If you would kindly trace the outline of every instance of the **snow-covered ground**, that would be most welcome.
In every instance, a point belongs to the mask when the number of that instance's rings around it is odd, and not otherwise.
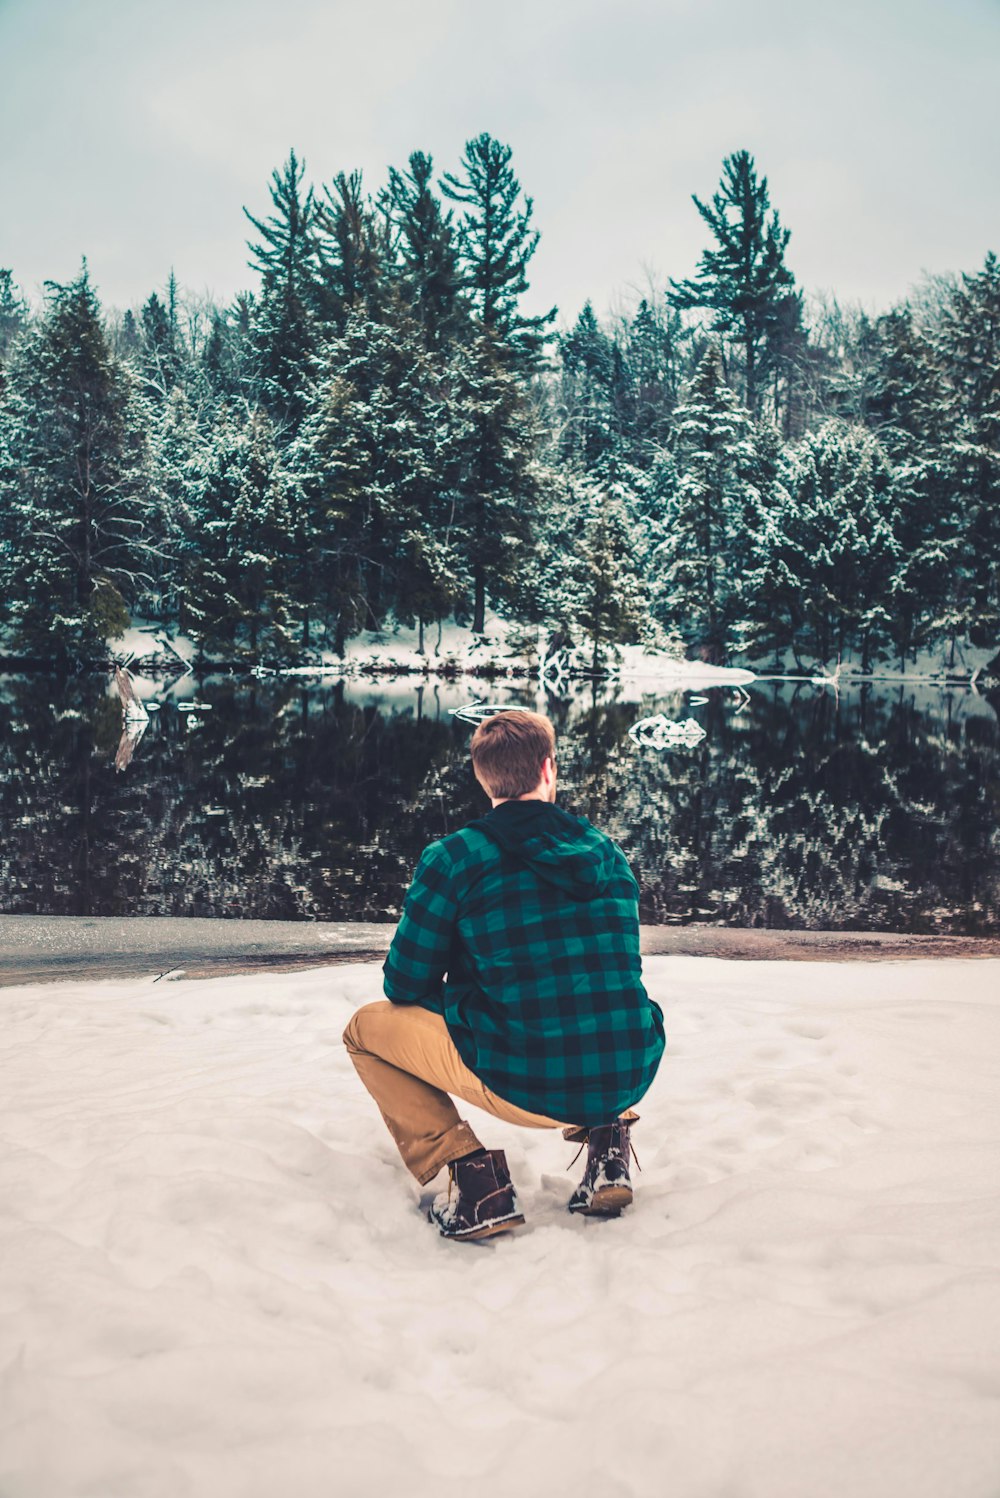
[[[522,676],[537,670],[550,634],[545,628],[515,624],[490,613],[482,636],[452,621],[425,629],[423,652],[416,627],[389,624],[384,630],[363,632],[348,641],[343,659],[330,650],[317,651],[313,663],[281,668],[279,675],[352,677],[373,675],[383,678],[416,674],[435,676],[491,674]],[[637,645],[609,651],[605,665],[616,680],[697,687],[721,684],[734,685],[754,680],[752,670],[710,666],[677,658],[666,651],[648,651]],[[109,645],[116,655],[135,655],[137,664],[144,661],[192,662],[198,650],[188,637],[169,635],[155,625],[139,623]],[[585,671],[589,663],[589,650],[579,647],[571,664]],[[151,695],[156,683],[137,676],[137,688],[141,696]]]
[[[996,1498],[1000,1485],[1000,962],[796,965],[653,957],[646,979],[667,1013],[668,1053],[633,1134],[641,1165],[634,1207],[612,1222],[572,1218],[564,1205],[582,1165],[557,1133],[518,1131],[463,1107],[488,1144],[506,1147],[528,1219],[525,1229],[478,1245],[445,1243],[422,1215],[433,1193],[406,1174],[371,1100],[356,1079],[339,1037],[353,1007],[379,995],[379,968],[369,965],[207,981],[64,984],[4,991],[0,1061],[0,1483],[2,1498],[356,1498],[389,1495],[672,1495],[695,1498]]]

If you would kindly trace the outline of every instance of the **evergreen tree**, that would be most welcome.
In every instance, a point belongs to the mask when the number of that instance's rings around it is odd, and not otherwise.
[[[339,173],[324,192],[324,200],[317,207],[317,220],[322,233],[319,243],[322,280],[320,303],[324,320],[336,336],[342,336],[352,315],[378,317],[387,295],[394,259],[393,230],[386,207],[373,205],[364,192],[362,172],[356,171],[349,174]]]
[[[705,309],[711,313],[710,330],[734,341],[741,351],[746,406],[756,416],[767,379],[774,373],[781,351],[798,340],[801,321],[800,297],[794,290],[794,277],[783,262],[791,231],[782,228],[777,211],[771,211],[767,178],[758,179],[753,158],[744,150],[724,158],[721,185],[708,206],[695,196],[695,206],[714,237],[715,246],[702,252],[697,277],[684,281],[671,281],[670,303],[675,307]]]
[[[974,645],[994,643],[1000,626],[1000,259],[990,252],[980,273],[963,275],[945,302],[941,322],[934,339],[946,382],[944,402],[945,441],[942,452],[944,480],[956,504],[956,530],[961,539],[956,569],[952,628],[968,634]]]
[[[892,466],[896,512],[895,534],[900,549],[891,597],[892,635],[902,666],[908,653],[938,632],[949,615],[962,562],[961,531],[943,453],[945,404],[941,372],[931,344],[915,322],[911,308],[905,304],[878,319],[868,330],[870,359],[864,371],[864,415]]]
[[[165,401],[178,382],[183,362],[177,323],[177,290],[173,275],[171,275],[166,306],[153,292],[142,308],[138,325],[138,365],[146,390],[160,401]]]
[[[292,150],[283,168],[272,173],[270,192],[274,213],[262,220],[243,210],[261,238],[249,245],[252,260],[261,277],[261,295],[256,305],[244,302],[242,310],[247,317],[255,377],[260,394],[275,421],[293,435],[302,418],[317,344],[316,308],[318,299],[317,212],[312,190],[304,188],[305,165]]]
[[[559,339],[563,378],[561,437],[559,449],[565,461],[593,470],[619,442],[618,417],[615,398],[620,389],[622,378],[620,351],[599,326],[591,305],[587,301],[570,333]]]
[[[158,503],[152,517],[151,530],[155,540],[149,563],[149,581],[142,602],[144,611],[166,623],[178,623],[184,611],[185,581],[196,567],[201,539],[197,522],[202,477],[204,444],[198,430],[187,394],[179,385],[169,395],[153,431],[151,456],[158,480]]]
[[[446,612],[455,596],[454,556],[448,527],[454,499],[449,487],[454,460],[450,452],[449,416],[438,375],[425,349],[421,326],[397,309],[391,323],[356,315],[349,320],[345,334],[330,350],[331,375],[321,386],[294,454],[300,490],[323,527],[323,570],[339,651],[349,634],[361,626],[378,627],[390,610],[402,621],[417,620],[420,626]]]
[[[734,531],[733,548],[740,561],[734,572],[734,588],[731,606],[730,647],[736,653],[756,655],[763,650],[773,649],[780,663],[780,649],[790,643],[789,617],[794,615],[802,583],[789,569],[787,555],[781,543],[791,501],[783,481],[785,449],[779,432],[772,422],[761,421],[753,427],[740,473],[741,481],[732,519]]]
[[[737,588],[737,570],[742,564],[742,544],[736,530],[737,505],[748,456],[749,422],[746,413],[724,380],[720,349],[714,344],[703,357],[675,412],[676,488],[667,502],[665,521],[666,537],[656,557],[658,602],[663,621],[716,655],[723,655]]]
[[[591,648],[591,670],[596,676],[603,668],[607,646],[638,641],[646,622],[646,600],[636,551],[633,521],[622,495],[592,476],[581,474],[571,478],[574,529],[576,533],[566,564],[565,609],[571,623],[584,631]]]
[[[231,409],[222,410],[213,445],[204,454],[202,475],[193,505],[198,545],[188,549],[182,624],[196,634],[203,649],[256,660],[262,655],[286,657],[290,646],[288,582],[285,554],[289,525],[287,484],[272,422],[260,409],[241,421]]]
[[[511,167],[512,149],[485,133],[466,143],[460,174],[445,174],[440,185],[445,197],[465,208],[458,230],[460,257],[465,280],[475,312],[498,348],[508,352],[518,366],[528,370],[538,367],[555,311],[529,318],[519,312],[519,299],[528,289],[527,268],[541,236],[531,226],[533,203],[527,196],[520,205],[522,188]]]
[[[404,299],[423,331],[425,347],[432,350],[440,349],[460,335],[469,318],[461,293],[461,280],[451,212],[446,213],[432,188],[433,158],[421,152],[413,152],[406,173],[390,167],[387,201],[398,235],[399,251],[402,263],[401,288]]]
[[[0,268],[0,367],[7,362],[12,344],[27,325],[29,318],[29,310],[14,281],[11,270]]]
[[[790,499],[779,543],[783,563],[800,584],[793,627],[802,630],[820,662],[827,662],[856,645],[860,648],[862,669],[867,671],[889,634],[891,593],[900,553],[894,530],[897,518],[891,471],[878,442],[862,428],[829,421],[789,453],[784,479]]]
[[[537,503],[537,486],[534,459],[537,440],[533,415],[499,338],[485,328],[473,340],[457,348],[450,373],[450,407],[454,416],[455,490],[456,507],[452,538],[462,560],[466,598],[471,601],[473,632],[483,632],[487,599],[501,605],[517,596],[519,574],[530,556]]]
[[[121,633],[128,623],[128,610],[148,576],[149,539],[147,529],[150,487],[145,429],[149,416],[138,404],[127,371],[111,355],[96,298],[85,265],[77,279],[65,285],[47,282],[47,313],[16,346],[9,372],[8,412],[9,472],[12,476],[5,499],[7,542],[4,583],[16,645],[31,652],[62,659],[103,655],[107,638]]]
[[[667,445],[671,429],[672,414],[677,401],[683,373],[683,334],[680,313],[668,307],[658,307],[643,298],[634,316],[626,326],[626,356],[634,384],[632,415],[627,434],[633,461],[648,466],[658,450]]]

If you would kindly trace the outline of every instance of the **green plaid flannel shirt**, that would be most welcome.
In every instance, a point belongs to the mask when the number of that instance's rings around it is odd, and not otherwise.
[[[646,1094],[664,1051],[663,1011],[646,993],[641,980],[637,885],[622,850],[587,821],[553,809],[566,825],[574,822],[609,874],[588,899],[575,899],[497,843],[476,823],[428,846],[420,858],[384,968],[386,996],[395,1003],[417,1003],[442,1014],[463,1061],[491,1091],[517,1105],[565,1123],[594,1126],[611,1120]]]

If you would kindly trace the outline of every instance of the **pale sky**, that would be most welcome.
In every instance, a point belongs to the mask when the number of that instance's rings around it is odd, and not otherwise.
[[[467,139],[485,130],[513,146],[515,171],[533,200],[540,239],[526,311],[557,305],[565,322],[590,298],[599,313],[630,303],[649,281],[691,275],[707,235],[690,197],[712,195],[726,153],[750,149],[792,236],[787,259],[801,286],[880,309],[906,293],[922,274],[975,269],[1000,245],[1000,0],[758,0],[321,0],[175,0],[170,6],[139,0],[0,0],[0,260],[33,297],[45,279],[69,280],[86,254],[97,290],[108,305],[134,305],[164,284],[172,266],[182,287],[227,299],[256,280],[247,266],[245,204],[259,217],[269,210],[268,179],[294,146],[317,185],[359,166],[372,190],[416,148],[431,152],[438,170],[455,170]]]

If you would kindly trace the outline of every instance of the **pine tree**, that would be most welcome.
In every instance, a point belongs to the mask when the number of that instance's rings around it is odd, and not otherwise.
[[[272,173],[270,192],[274,213],[261,221],[244,208],[246,216],[261,238],[249,245],[252,260],[261,277],[261,294],[257,304],[243,306],[251,314],[248,320],[255,378],[261,395],[274,420],[292,436],[303,416],[317,342],[318,263],[317,258],[317,212],[312,190],[304,188],[305,165],[292,150],[283,168]]]
[[[29,318],[29,309],[14,282],[11,270],[0,268],[0,368],[7,362],[11,348],[15,340],[27,325]],[[0,369],[0,379],[2,379],[2,369]]]
[[[183,360],[177,323],[176,286],[172,275],[166,306],[154,291],[142,307],[138,327],[138,365],[146,391],[162,403],[178,383]]]
[[[788,557],[781,543],[791,501],[783,481],[785,447],[774,423],[763,421],[754,426],[740,470],[740,486],[732,517],[733,547],[740,561],[734,573],[734,588],[731,606],[730,647],[734,653],[756,655],[763,650],[773,650],[779,662],[781,649],[790,643],[794,630],[790,627],[803,583],[789,570]]]
[[[559,340],[562,369],[561,428],[559,449],[564,461],[593,470],[619,442],[619,433],[615,398],[621,383],[620,352],[599,326],[591,305],[587,301],[571,331]]]
[[[8,437],[13,481],[6,496],[8,548],[4,576],[15,643],[30,652],[61,659],[102,655],[107,637],[121,633],[128,621],[128,610],[147,578],[149,490],[148,454],[144,432],[149,416],[139,405],[126,370],[112,356],[85,265],[76,280],[65,285],[47,282],[47,313],[16,346],[9,372]]]
[[[446,213],[432,188],[433,158],[421,152],[413,152],[406,173],[390,167],[387,203],[397,232],[402,271],[400,280],[403,297],[423,332],[425,348],[439,350],[461,334],[469,319],[461,290],[461,278],[451,212]]]
[[[945,479],[956,506],[956,529],[962,541],[956,569],[956,594],[953,606],[953,630],[968,634],[974,645],[994,643],[1000,626],[1000,259],[990,252],[980,273],[963,275],[946,300],[942,319],[934,340],[947,382],[944,401],[945,440],[942,452]]]
[[[737,570],[742,562],[742,548],[735,533],[736,508],[748,455],[749,419],[724,380],[720,349],[714,344],[703,357],[675,412],[674,456],[677,467],[677,486],[667,502],[665,521],[666,537],[657,554],[657,590],[665,622],[716,655],[723,655],[737,588]]]
[[[673,309],[653,305],[646,299],[642,299],[634,317],[625,326],[627,358],[634,383],[633,414],[626,434],[634,461],[646,466],[652,461],[657,452],[667,444],[671,428],[671,420],[682,380],[683,358],[683,334],[680,313]]]
[[[325,324],[338,337],[344,334],[350,317],[355,314],[377,319],[387,297],[394,260],[393,229],[386,206],[375,206],[364,193],[362,172],[340,173],[324,191],[324,199],[317,205],[317,220],[321,233],[319,241],[321,272],[320,306]]]
[[[878,442],[863,428],[830,421],[789,452],[784,479],[790,498],[779,546],[789,573],[801,582],[794,626],[802,627],[820,662],[827,662],[856,645],[860,648],[863,671],[869,669],[877,651],[888,639],[893,580],[898,570],[899,546],[894,532],[897,519],[891,471]]]
[[[477,315],[498,349],[506,351],[518,366],[527,371],[538,367],[555,312],[526,318],[519,310],[519,299],[528,290],[527,268],[541,236],[531,226],[533,202],[526,196],[521,207],[522,188],[511,167],[512,149],[484,133],[466,143],[460,174],[445,174],[440,185],[446,198],[466,208],[458,228],[459,249],[465,284]]]
[[[326,578],[328,607],[334,621],[338,649],[342,652],[347,637],[361,626],[378,627],[390,610],[404,623],[416,619],[420,627],[448,611],[457,587],[449,523],[453,507],[450,420],[440,376],[423,346],[422,327],[397,308],[391,322],[372,320],[360,314],[350,318],[343,338],[330,348],[331,375],[321,385],[293,456],[300,490],[323,529],[321,573]]]
[[[945,411],[944,391],[940,367],[931,344],[915,322],[912,309],[905,304],[878,319],[869,331],[871,359],[864,371],[864,415],[892,466],[899,557],[892,589],[892,635],[902,666],[908,653],[940,631],[950,611],[956,577],[962,570],[961,532],[946,464],[942,459]]]
[[[449,374],[449,406],[453,414],[455,469],[454,489],[456,506],[451,536],[462,562],[466,600],[471,601],[473,632],[483,633],[487,600],[501,605],[517,596],[518,577],[530,556],[537,503],[537,483],[533,463],[537,441],[534,419],[517,375],[510,369],[506,351],[498,336],[486,329],[456,350]]]
[[[783,261],[791,232],[782,228],[777,211],[771,211],[767,178],[758,179],[753,158],[745,149],[725,158],[720,186],[708,206],[695,196],[695,206],[714,237],[715,246],[702,252],[698,274],[693,280],[671,281],[670,303],[678,309],[704,308],[711,313],[710,330],[734,341],[741,350],[746,405],[756,417],[767,378],[774,373],[782,349],[798,340],[801,321],[801,307],[793,276]]]
[[[186,551],[187,566],[181,623],[197,637],[203,649],[256,660],[262,654],[284,658],[290,647],[288,582],[286,556],[288,529],[287,482],[273,426],[265,412],[257,410],[242,421],[231,409],[222,409],[212,446],[204,452],[202,473],[192,505],[198,544]]]
[[[196,523],[202,474],[204,442],[198,431],[188,396],[182,388],[176,386],[166,401],[152,434],[151,455],[157,478],[159,501],[151,518],[151,530],[155,538],[149,565],[150,579],[142,603],[144,610],[164,623],[179,623],[184,607],[185,579],[189,576],[196,561],[201,540]]]
[[[591,670],[596,676],[603,668],[607,647],[622,643],[634,643],[640,636],[646,623],[646,601],[635,545],[633,521],[621,494],[592,476],[580,473],[570,478],[575,536],[565,564],[567,572],[564,608],[571,624],[583,630],[591,646]]]

